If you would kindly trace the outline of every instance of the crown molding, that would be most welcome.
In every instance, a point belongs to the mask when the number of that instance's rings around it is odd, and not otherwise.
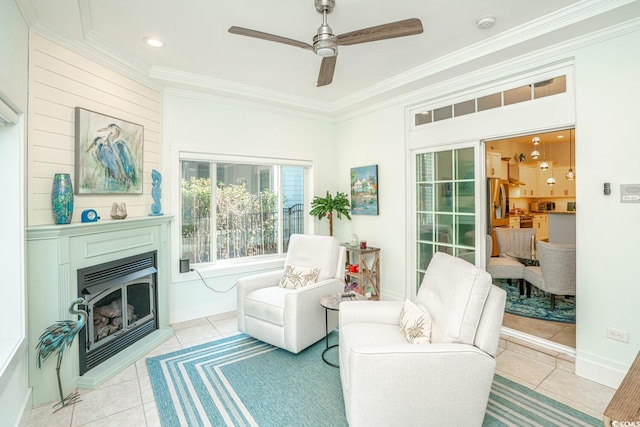
[[[238,97],[233,94],[219,94],[196,91],[191,88],[185,88],[167,87],[163,93],[167,96],[173,96],[185,99],[189,99],[198,101],[211,102],[226,105],[232,105],[245,108],[249,108],[266,112],[291,116],[296,116],[307,119],[329,123],[334,123],[337,121],[332,116],[321,114],[314,110],[307,111],[292,107],[288,105],[283,106],[272,103],[266,103],[262,101],[258,101],[253,97]]]
[[[40,34],[100,64],[158,91],[163,91],[170,87],[189,90],[203,90],[213,96],[230,98],[241,104],[255,107],[259,104],[264,104],[279,111],[298,112],[302,114],[312,114],[317,118],[323,115],[328,121],[359,115],[359,111],[369,111],[412,99],[426,92],[423,87],[419,92],[408,88],[437,75],[492,55],[541,36],[635,2],[635,0],[584,0],[439,58],[366,88],[331,102],[325,102],[271,90],[164,67],[153,66],[130,55],[125,54],[126,49],[102,37],[92,29],[89,0],[78,0],[82,29],[84,36],[82,41],[70,40],[44,27],[39,23],[30,0],[15,0],[32,31]],[[552,51],[558,46],[568,46],[566,42],[551,46]],[[522,56],[530,55],[535,52],[526,52]],[[548,52],[545,48],[536,52]],[[500,64],[509,63],[501,60]]]
[[[473,44],[424,64],[347,96],[339,99],[331,104],[331,111],[347,109],[351,106],[371,98],[402,87],[416,81],[480,58],[551,32],[634,2],[636,0],[613,0],[609,1],[593,0],[584,0],[509,30],[477,43]]]
[[[14,0],[19,9],[28,26],[30,27],[34,26],[37,22],[37,16],[33,8],[31,0]]]
[[[205,76],[198,74],[181,71],[169,68],[153,66],[151,68],[150,77],[169,83],[181,85],[188,87],[203,88],[207,90],[213,95],[218,95],[242,99],[253,100],[253,103],[263,103],[281,107],[288,110],[297,110],[330,116],[332,112],[330,104],[308,98],[296,96],[281,92],[263,89],[253,86]]]
[[[123,59],[122,55],[118,56],[111,53],[113,51],[104,48],[104,42],[99,40],[95,35],[91,34],[83,41],[72,40],[53,31],[37,23],[29,29],[34,33],[38,34],[76,53],[126,77],[160,92],[164,89],[158,82],[150,78],[148,74],[144,72],[144,68],[148,70],[148,66],[140,61],[133,61],[127,62]]]
[[[574,64],[574,55],[576,50],[633,32],[640,31],[640,18],[636,18],[559,43],[503,61],[497,62],[485,67],[433,84],[426,85],[418,90],[414,90],[404,94],[375,103],[370,103],[365,107],[344,111],[339,114],[335,111],[339,123],[359,116],[396,105],[402,105],[409,110],[423,106],[435,107],[437,103],[449,102],[453,98],[476,92],[482,88],[507,79],[521,78],[526,74],[536,73],[555,68],[565,68]]]

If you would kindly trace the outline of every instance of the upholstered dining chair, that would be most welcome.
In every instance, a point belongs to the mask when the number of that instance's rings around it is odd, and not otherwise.
[[[531,266],[525,267],[525,280],[544,292],[549,293],[551,298],[551,310],[555,310],[555,295],[576,295],[576,246],[573,244],[557,244],[539,241],[537,247],[539,266]]]
[[[524,293],[524,265],[515,259],[505,254],[510,251],[530,251],[531,239],[535,239],[536,229],[532,228],[514,229],[503,227],[498,227],[495,229],[499,253],[499,257],[491,257],[488,250],[486,269],[494,279],[507,279],[509,283],[514,279],[520,281],[520,292]],[[488,239],[487,244],[490,249],[492,243],[491,236],[487,236]]]
[[[338,322],[337,313],[330,311],[326,320],[325,311],[320,304],[320,298],[325,295],[344,291],[345,250],[335,237],[293,234],[290,238],[288,250],[285,261],[285,269],[248,276],[237,280],[237,308],[238,330],[255,338],[296,354],[326,336],[325,319],[329,330],[335,329]]]
[[[438,251],[431,260],[414,301],[349,301],[340,304],[339,343],[340,372],[347,419],[350,426],[415,426],[482,425],[495,370],[495,360],[506,298],[506,292],[492,284],[490,275],[483,269],[461,259]]]

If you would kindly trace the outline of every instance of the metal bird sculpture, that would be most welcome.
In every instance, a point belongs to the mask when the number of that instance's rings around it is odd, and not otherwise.
[[[70,303],[68,311],[72,315],[78,315],[78,320],[64,320],[58,321],[48,327],[42,334],[36,347],[37,353],[37,365],[40,369],[42,364],[52,353],[57,353],[57,362],[56,369],[59,393],[61,401],[54,406],[62,405],[56,411],[66,406],[71,405],[79,401],[79,396],[77,392],[72,393],[66,397],[64,397],[61,384],[60,373],[61,364],[65,347],[70,347],[79,331],[84,327],[87,321],[87,312],[79,309],[75,309],[75,305],[88,303],[82,298],[76,298]]]

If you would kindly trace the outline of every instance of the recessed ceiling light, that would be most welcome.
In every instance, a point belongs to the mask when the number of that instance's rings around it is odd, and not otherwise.
[[[480,29],[488,29],[492,27],[493,27],[496,21],[495,17],[491,16],[486,16],[479,18],[476,22],[477,28]]]
[[[557,138],[560,139],[564,138],[564,135],[558,135]]]
[[[164,43],[160,40],[156,38],[152,37],[145,37],[143,40],[145,43],[153,47],[163,47],[164,45]]]

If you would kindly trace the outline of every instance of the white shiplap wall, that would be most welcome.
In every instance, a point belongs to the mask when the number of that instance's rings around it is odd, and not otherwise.
[[[54,224],[51,209],[51,191],[52,179],[55,173],[70,173],[75,180],[74,166],[75,134],[75,107],[80,107],[144,126],[143,181],[143,195],[76,195],[72,222],[79,222],[82,209],[95,208],[103,220],[110,220],[111,205],[115,202],[126,202],[129,217],[147,216],[152,202],[151,193],[151,170],[156,169],[161,172],[161,135],[162,97],[161,93],[94,62],[37,34],[31,32],[29,47],[29,89],[28,140],[28,210],[27,220],[29,226]]]

